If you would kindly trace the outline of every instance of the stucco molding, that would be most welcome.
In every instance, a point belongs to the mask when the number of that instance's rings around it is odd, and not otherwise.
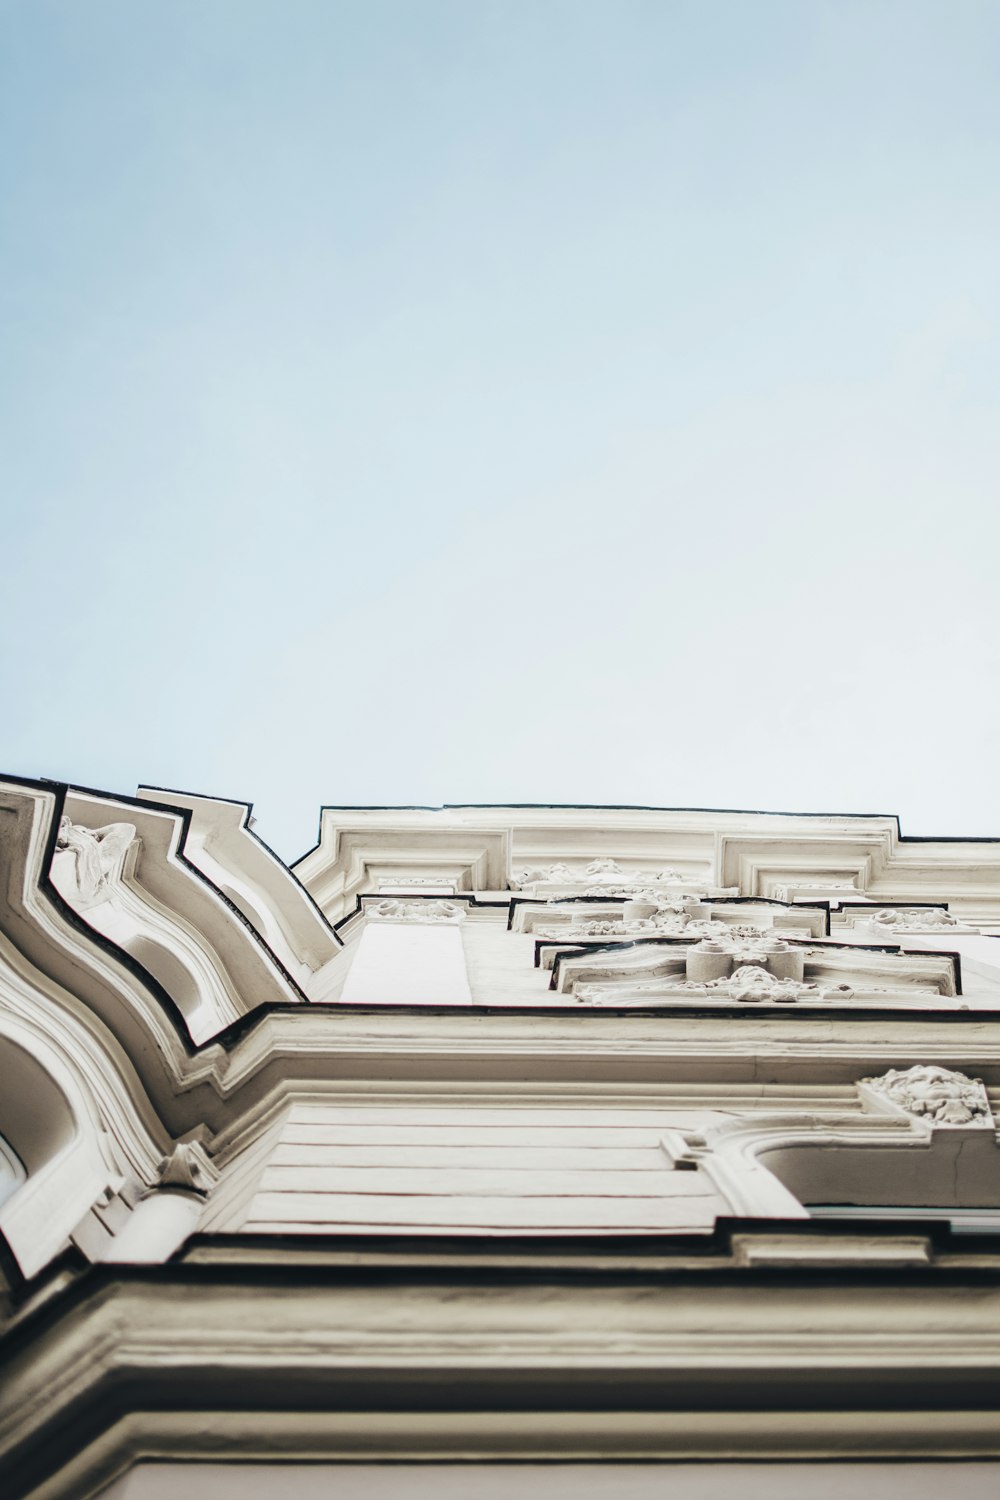
[[[968,1077],[959,1071],[932,1064],[918,1064],[902,1070],[893,1069],[880,1076],[864,1078],[859,1086],[870,1106],[901,1114],[925,1129],[953,1131],[958,1130],[995,1131],[996,1127],[986,1089],[981,1079]]]
[[[904,837],[894,816],[814,815],[653,808],[481,806],[432,809],[323,809],[320,843],[293,868],[316,895],[326,878],[337,826],[349,829],[360,840],[390,837],[399,851],[415,850],[433,834],[443,848],[449,833],[457,849],[470,828],[508,831],[511,863],[507,874],[562,864],[573,872],[597,858],[615,860],[623,869],[655,871],[671,868],[720,888],[737,887],[742,895],[772,897],[806,885],[827,891],[832,901],[852,893],[876,903],[947,901],[962,919],[989,928],[1000,928],[1000,841],[990,840],[932,839]]]
[[[189,822],[183,847],[185,856],[237,907],[304,987],[308,987],[308,978],[335,957],[341,943],[319,907],[295,875],[255,832],[251,804],[233,800],[201,796],[174,790],[141,786],[136,795],[142,801],[169,805],[188,812]]]
[[[173,996],[197,1042],[205,1041],[257,1005],[269,1001],[297,1002],[304,999],[303,991],[270,949],[263,936],[184,853],[191,817],[184,810],[131,800],[127,802],[70,789],[65,800],[65,811],[82,833],[101,828],[103,823],[128,816],[138,838],[132,859],[123,862],[115,880],[109,873],[107,899],[82,909],[82,916],[120,946],[133,953]],[[73,904],[72,896],[61,892]]]
[[[457,1453],[460,1432],[468,1454],[503,1458],[536,1450],[545,1424],[548,1457],[598,1456],[621,1443],[631,1454],[714,1456],[723,1431],[734,1433],[733,1455],[849,1454],[1000,1454],[1000,1427],[969,1420],[1000,1391],[1000,1307],[995,1286],[933,1272],[886,1295],[874,1248],[868,1266],[818,1297],[807,1270],[756,1273],[741,1234],[733,1250],[744,1268],[664,1278],[591,1273],[582,1284],[542,1276],[511,1282],[491,1272],[409,1279],[404,1271],[369,1267],[359,1276],[301,1269],[283,1276],[274,1263],[231,1273],[170,1270],[97,1278],[92,1291],[4,1359],[6,1406],[0,1422],[0,1457],[12,1496],[82,1497],[140,1453],[156,1453],[156,1420],[147,1408],[168,1405],[179,1418],[165,1451],[176,1457],[234,1456],[236,1439],[246,1442],[240,1457],[384,1454],[407,1428],[400,1416],[437,1394],[393,1456]],[[58,1436],[71,1409],[79,1444],[96,1462],[70,1467],[46,1488],[46,1467],[63,1455]],[[755,1421],[741,1415],[738,1396],[719,1402],[720,1378],[731,1392],[753,1381]],[[790,1384],[797,1390],[791,1445],[787,1426]],[[462,1389],[461,1417],[441,1392]],[[760,1236],[761,1254],[774,1253],[774,1234]],[[919,1424],[905,1419],[920,1392]]]

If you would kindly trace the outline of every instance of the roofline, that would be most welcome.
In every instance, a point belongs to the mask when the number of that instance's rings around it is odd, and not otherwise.
[[[329,812],[439,812],[469,810],[550,810],[554,811],[684,813],[786,818],[881,820],[895,823],[897,841],[904,843],[1000,844],[1000,836],[924,835],[904,835],[898,814],[867,812],[800,811],[768,809],[672,806],[645,804],[523,803],[488,802],[431,805],[423,804],[320,804],[316,843],[291,863],[291,868],[301,864],[321,847],[323,815]]]

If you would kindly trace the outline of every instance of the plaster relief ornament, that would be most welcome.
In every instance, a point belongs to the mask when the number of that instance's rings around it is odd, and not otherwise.
[[[854,999],[857,993],[847,983],[827,984],[774,975],[758,965],[744,965],[724,977],[699,981],[683,980],[679,976],[635,981],[586,981],[574,986],[574,996],[579,1003],[614,1006],[631,1006],[655,1003],[683,1003],[689,1006],[701,999],[714,1002],[788,1004],[803,1001],[823,1004]],[[876,993],[875,989],[866,989],[863,993],[866,998]]]
[[[565,863],[557,863],[547,867],[535,867],[522,870],[513,874],[512,883],[519,887],[532,884],[571,884],[578,883],[578,877]]]
[[[986,1089],[982,1081],[935,1065],[916,1065],[906,1070],[891,1070],[881,1077],[861,1079],[862,1084],[912,1116],[926,1121],[934,1127],[992,1126],[993,1121]]]
[[[850,985],[823,986],[813,983],[778,977],[755,964],[738,967],[729,977],[701,983],[687,981],[682,985],[683,990],[717,994],[739,1002],[793,1003],[802,998],[814,1000],[846,999],[854,995]]]
[[[697,946],[701,952],[707,954],[727,954],[734,963],[766,964],[773,955],[790,952],[789,945],[781,939],[759,929],[748,929],[744,927],[732,927],[720,933],[714,932],[700,941]]]
[[[159,1165],[159,1178],[160,1186],[193,1193],[202,1196],[207,1196],[219,1179],[219,1172],[203,1147],[197,1142],[177,1142],[169,1156],[162,1158]]]
[[[567,942],[598,938],[625,939],[667,937],[689,939],[693,942],[707,939],[730,940],[735,933],[739,939],[754,938],[763,939],[766,929],[742,925],[737,927],[718,920],[693,918],[678,902],[659,907],[653,916],[639,918],[599,919],[536,928],[536,936],[542,940]]]
[[[624,938],[656,935],[656,929],[651,921],[645,920],[629,922],[606,919],[596,919],[591,921],[537,928],[535,934],[539,939],[569,942],[597,938]]]
[[[874,931],[888,933],[942,931],[974,932],[979,929],[964,926],[957,918],[942,908],[926,908],[900,909],[884,908],[876,911],[865,917],[865,924]]]
[[[652,888],[644,885],[628,884],[615,885],[587,886],[587,892],[589,896],[618,900],[640,900],[653,901],[660,894]]]
[[[94,830],[75,824],[65,815],[60,821],[52,864],[52,879],[60,893],[74,907],[89,908],[106,899],[126,852],[136,840],[136,827],[128,823],[115,823]]]
[[[736,928],[723,935],[704,939],[687,949],[685,959],[686,979],[697,982],[726,978],[745,965],[759,966],[779,978],[801,981],[804,977],[805,950],[799,946],[793,947],[770,931],[760,932],[755,928],[749,932]]]
[[[696,887],[699,882],[673,868],[656,871],[629,872],[612,858],[596,858],[584,867],[573,869],[562,861],[548,866],[530,867],[512,873],[511,884],[518,888],[536,885],[582,886],[588,895],[621,898],[641,896],[651,899],[662,898],[662,886]]]
[[[399,923],[445,923],[454,925],[462,921],[466,913],[464,905],[446,900],[432,901],[409,901],[397,899],[387,899],[364,906],[364,915],[369,920]]]

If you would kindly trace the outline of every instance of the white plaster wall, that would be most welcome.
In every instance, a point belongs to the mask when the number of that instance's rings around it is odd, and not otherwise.
[[[959,953],[962,967],[963,999],[973,1008],[1000,1008],[1000,937],[974,934],[952,934],[946,930],[940,933],[901,933],[897,938],[904,949],[955,952]]]
[[[576,1006],[574,998],[549,991],[550,972],[533,966],[534,939],[530,934],[507,931],[505,911],[501,918],[472,916],[461,926],[473,1004],[494,1006],[563,1005]]]
[[[414,1232],[457,1231],[535,1233],[572,1232],[708,1232],[727,1207],[702,1171],[675,1171],[661,1143],[665,1129],[703,1127],[706,1116],[649,1109],[526,1107],[515,1102],[491,1107],[465,1104],[299,1105],[291,1111],[253,1197],[243,1228],[249,1232]]]
[[[340,998],[345,1003],[370,1004],[412,1004],[468,1005],[471,999],[459,924],[379,923],[366,925],[353,956]]]

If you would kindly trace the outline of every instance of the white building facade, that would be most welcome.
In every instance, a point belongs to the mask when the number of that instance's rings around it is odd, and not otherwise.
[[[994,1491],[1000,1480],[1000,841],[904,839],[895,818],[571,807],[323,808],[317,847],[289,869],[255,836],[248,805],[152,789],[127,797],[13,778],[0,782],[0,1226],[4,1288],[0,1330],[0,1463],[4,1494],[33,1498],[298,1495],[602,1494],[834,1496],[849,1482],[921,1500],[961,1475]]]

